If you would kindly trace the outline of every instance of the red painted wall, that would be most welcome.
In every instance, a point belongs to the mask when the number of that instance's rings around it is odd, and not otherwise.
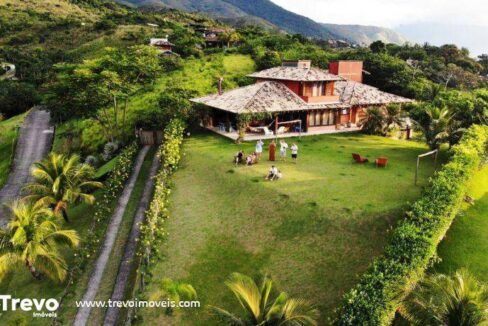
[[[329,67],[329,72],[340,76],[346,79],[362,83],[363,79],[363,61],[333,61],[335,62],[330,62]]]
[[[288,87],[291,91],[298,95],[299,95],[300,85],[300,83],[296,81],[283,81],[284,85]]]

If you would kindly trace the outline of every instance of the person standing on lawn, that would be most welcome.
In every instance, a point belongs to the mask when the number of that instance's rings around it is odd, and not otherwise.
[[[280,143],[280,156],[283,162],[284,161],[285,161],[287,153],[288,145],[284,140],[281,140]]]
[[[260,159],[263,151],[263,147],[264,143],[262,140],[258,140],[255,147],[255,152],[257,156],[258,160]]]
[[[294,142],[291,147],[291,155],[292,159],[296,165],[297,162],[298,150],[298,147]]]
[[[275,141],[274,140],[270,143],[269,148],[269,161],[275,161],[276,145]]]

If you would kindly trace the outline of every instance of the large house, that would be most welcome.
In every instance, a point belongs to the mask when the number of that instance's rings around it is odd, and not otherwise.
[[[323,70],[311,66],[311,61],[287,61],[281,66],[254,73],[248,76],[256,80],[255,84],[222,93],[219,87],[219,93],[199,98],[192,99],[192,101],[209,109],[202,122],[205,127],[233,139],[237,139],[239,135],[237,131],[239,120],[247,120],[247,125],[244,140],[289,136],[318,134],[359,130],[361,121],[369,107],[380,107],[393,103],[401,104],[411,102],[410,99],[384,92],[374,87],[362,83],[363,65],[362,61],[339,61],[330,63],[329,70]],[[238,119],[245,114],[248,119]]]

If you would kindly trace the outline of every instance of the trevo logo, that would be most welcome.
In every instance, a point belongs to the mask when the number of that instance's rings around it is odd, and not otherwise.
[[[33,311],[35,313],[32,315],[39,317],[52,317],[54,313],[59,307],[59,303],[56,299],[52,298],[46,299],[14,298],[10,295],[0,295],[0,311],[14,311],[19,310],[27,312]],[[46,312],[47,310],[48,314],[39,314],[37,313]]]

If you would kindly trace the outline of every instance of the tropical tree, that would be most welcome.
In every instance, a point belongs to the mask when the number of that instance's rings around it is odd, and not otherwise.
[[[414,119],[417,124],[423,132],[428,146],[433,150],[439,148],[441,144],[453,139],[456,134],[458,134],[461,130],[456,128],[456,125],[453,119],[453,115],[450,110],[445,107],[442,108],[431,105],[426,105],[420,115],[415,116]]]
[[[77,154],[70,157],[61,154],[51,153],[44,161],[34,163],[31,173],[35,180],[24,188],[28,193],[27,199],[31,199],[47,207],[51,207],[55,215],[61,214],[66,221],[69,221],[67,210],[69,205],[82,202],[90,204],[94,203],[95,197],[89,192],[103,185],[99,182],[93,181],[94,177],[95,171],[90,165],[80,163],[80,158]]]
[[[399,310],[400,314],[407,320],[416,325],[435,325],[458,326],[468,326],[481,325],[488,322],[488,288],[475,279],[467,270],[459,270],[452,276],[440,274],[433,275],[428,277],[417,285],[406,299]]]
[[[189,301],[197,299],[197,293],[191,284],[171,280],[170,278],[163,278],[159,286],[159,290],[152,294],[150,297],[151,300],[159,300],[162,298],[169,299],[177,304],[181,301]],[[166,307],[166,315],[172,315],[176,309],[172,307]]]
[[[260,287],[256,283],[252,278],[238,273],[233,273],[225,283],[227,287],[231,290],[239,302],[245,313],[244,317],[242,318],[224,309],[212,306],[209,307],[216,315],[220,317],[229,325],[235,325],[246,326],[265,325],[269,326],[278,325],[297,325],[295,326],[317,325],[318,311],[311,306],[308,302],[300,299],[292,299],[284,292],[279,293],[274,299],[271,298],[272,282],[269,278],[265,277]]]
[[[386,134],[393,128],[400,125],[401,123],[401,109],[400,105],[396,104],[391,104],[386,106],[385,110],[384,127],[384,134]]]
[[[364,119],[361,121],[363,133],[364,131],[366,134],[379,135],[383,135],[384,133],[385,119],[385,115],[382,109],[375,107],[371,107],[366,110]]]
[[[40,202],[34,203],[27,201],[16,201],[10,206],[13,216],[6,229],[0,229],[0,279],[4,277],[7,273],[13,271],[18,267],[24,265],[36,279],[40,279],[43,274],[55,281],[62,281],[66,278],[67,272],[67,264],[60,252],[63,247],[76,247],[79,243],[79,238],[76,231],[72,230],[63,230],[59,228],[58,221],[54,216],[52,211],[46,208]]]

